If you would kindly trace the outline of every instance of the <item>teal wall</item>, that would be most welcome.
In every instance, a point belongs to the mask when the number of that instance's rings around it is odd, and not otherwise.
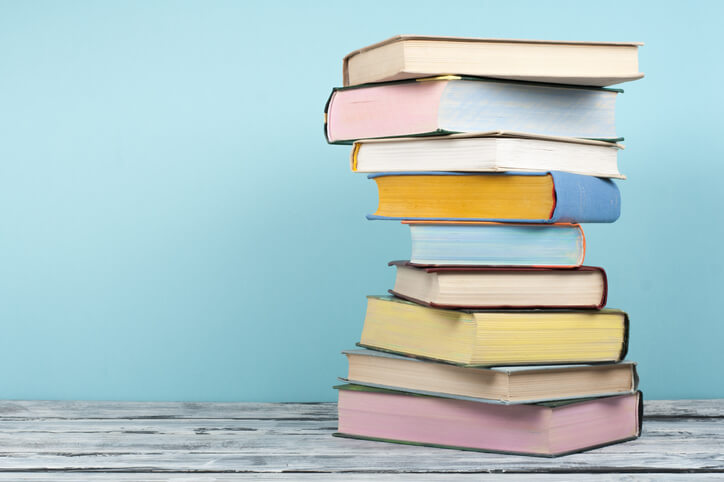
[[[618,105],[618,126],[628,145],[619,162],[629,179],[621,184],[624,214],[614,225],[587,225],[588,264],[605,266],[610,278],[609,306],[629,310],[632,322],[630,358],[639,362],[642,387],[648,398],[724,397],[721,305],[724,148],[721,115],[724,106],[722,2],[457,1],[448,4],[422,0],[393,2],[257,3],[238,1],[0,2],[0,399],[59,399],[307,401],[335,399],[331,386],[347,368],[340,350],[354,346],[361,332],[366,294],[383,293],[393,282],[387,260],[408,257],[408,229],[394,222],[367,222],[363,215],[376,207],[374,184],[348,170],[348,147],[326,145],[322,135],[322,108],[332,86],[341,84],[341,59],[347,52],[399,33],[521,38],[644,41],[639,63],[647,78],[627,85]]]

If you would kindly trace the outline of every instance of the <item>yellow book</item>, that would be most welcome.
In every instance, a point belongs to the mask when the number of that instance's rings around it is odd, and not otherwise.
[[[416,357],[426,358],[466,366],[485,366],[617,362],[625,357],[628,342],[628,315],[620,310],[580,310],[558,311],[525,310],[473,311],[434,309],[391,297],[370,295],[360,346]]]
[[[553,179],[551,175],[428,175],[390,175],[374,177],[378,187],[379,197],[379,206],[375,216],[398,218],[463,218],[518,219],[549,219],[555,206],[555,200]]]
[[[546,173],[491,173],[413,172],[379,173],[369,175],[377,184],[379,196],[378,210],[373,214],[368,215],[368,219],[427,219],[450,220],[503,221],[550,223],[614,222],[620,214],[620,193],[612,180],[556,171]]]

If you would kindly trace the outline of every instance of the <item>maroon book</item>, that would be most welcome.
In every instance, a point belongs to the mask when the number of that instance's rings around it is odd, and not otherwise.
[[[388,291],[395,296],[424,305],[437,308],[460,309],[600,309],[606,305],[608,287],[606,273],[602,268],[585,266],[573,269],[525,267],[482,267],[474,266],[426,267],[415,266],[406,261],[391,261],[390,265],[397,266],[397,276],[394,289]]]

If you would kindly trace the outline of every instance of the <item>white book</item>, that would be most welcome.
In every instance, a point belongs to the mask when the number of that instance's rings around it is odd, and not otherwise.
[[[624,146],[615,143],[575,138],[548,136],[500,131],[493,132],[456,134],[444,136],[363,140],[355,142],[351,155],[351,167],[354,172],[460,171],[465,172],[525,172],[558,171],[601,177],[625,179],[618,169],[617,154]]]
[[[644,44],[637,42],[595,42],[475,38],[408,35],[399,35],[352,52],[345,57],[343,63],[344,86],[368,83],[451,74],[553,83],[592,86],[605,86],[643,78],[638,68],[638,48]]]

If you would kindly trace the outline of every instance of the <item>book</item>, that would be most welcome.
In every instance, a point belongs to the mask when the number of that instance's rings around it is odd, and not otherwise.
[[[585,42],[509,39],[495,39],[409,35],[398,35],[381,42],[351,52],[343,59],[343,78],[345,86],[400,79],[427,77],[442,74],[455,74],[567,84],[577,84],[591,86],[605,86],[642,78],[643,74],[638,71],[638,48],[643,43],[633,42]]]
[[[628,315],[620,310],[487,310],[483,311],[440,309],[432,308],[389,296],[368,296],[367,310],[359,346],[399,354],[436,360],[463,366],[491,366],[563,364],[617,362],[625,357],[628,344]]]
[[[377,211],[367,219],[494,221],[530,223],[562,223],[613,222],[620,216],[620,194],[614,182],[609,179],[552,171],[548,173],[473,173],[427,172],[383,173],[367,175],[377,183],[379,201]]]
[[[536,403],[545,400],[557,400],[605,396],[634,392],[638,382],[635,362],[589,365],[517,366],[482,368],[461,367],[449,364],[402,356],[373,350],[360,349],[344,351],[350,368],[345,382],[382,388],[403,390],[408,392],[506,404]]]
[[[615,101],[620,90],[613,89],[572,87],[451,77],[422,81],[405,81],[361,87],[339,88],[333,90],[325,108],[326,134],[329,143],[349,144],[356,140],[374,138],[424,136],[457,133],[500,131],[523,132],[542,135],[573,137],[617,141],[615,125]]]
[[[402,221],[409,225],[411,237],[411,251],[410,264],[419,266],[522,266],[557,267],[577,267],[583,264],[585,256],[585,237],[581,226],[576,224],[525,224],[448,221]]]
[[[355,385],[337,386],[339,398],[338,404],[339,422],[337,436],[447,448],[546,456],[558,456],[637,438],[640,434],[643,409],[641,393],[571,401],[563,401],[518,405],[503,405],[414,394]]]
[[[512,172],[561,171],[592,176],[626,179],[619,171],[617,163],[617,152],[624,147],[614,143],[565,137],[542,136],[531,134],[498,131],[486,133],[455,134],[444,136],[382,139],[355,141],[351,154],[351,169],[356,172],[445,171],[484,172]]]
[[[398,297],[424,305],[439,308],[495,309],[500,308],[561,308],[600,309],[605,306],[607,295],[607,278],[604,270],[599,267],[582,266],[574,269],[525,267],[452,266],[422,267],[411,265],[406,261],[394,261],[389,264],[397,267],[397,274],[394,287],[390,292]]]

